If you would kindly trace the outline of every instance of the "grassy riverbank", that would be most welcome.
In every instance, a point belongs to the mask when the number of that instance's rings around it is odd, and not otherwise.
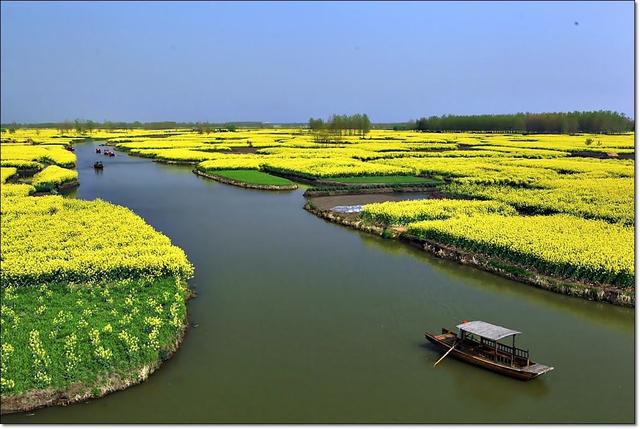
[[[380,223],[387,227],[400,227],[416,237],[432,240],[464,250],[502,258],[511,262],[528,266],[548,275],[595,283],[626,289],[634,286],[634,230],[621,224],[612,224],[602,220],[584,219],[569,215],[531,216],[520,215],[513,207],[497,201],[431,199],[411,201],[375,203],[364,206],[360,216],[367,221]]]
[[[365,213],[340,213],[316,207],[312,199],[304,206],[308,211],[329,221],[383,237],[397,239],[415,245],[436,256],[472,266],[508,278],[558,293],[625,306],[635,306],[633,260],[633,231],[628,228],[611,225],[605,222],[583,220],[584,224],[576,226],[576,220],[568,216],[545,216],[525,217],[501,213],[502,208],[476,207],[474,201],[462,201],[458,208],[443,207],[443,200],[421,200],[377,203],[364,205]],[[420,218],[429,220],[388,223],[384,222],[390,215],[380,215],[380,210],[374,210],[374,214],[365,214],[368,208],[379,206],[389,207],[395,205],[424,205],[424,202],[434,206],[420,211],[414,209],[409,218]],[[561,241],[555,239],[562,233],[574,237],[587,233],[587,229],[594,237],[588,244],[573,240]],[[596,241],[603,249],[602,254],[594,259],[593,246]],[[537,236],[541,234],[545,236],[545,240],[526,239],[531,235]],[[496,223],[504,226],[496,231]]]
[[[51,283],[32,286],[2,288],[2,413],[28,410],[45,405],[62,404],[90,397],[97,397],[109,391],[121,389],[145,379],[149,372],[175,351],[185,330],[187,289],[182,280],[171,277],[154,280],[127,280],[95,284]],[[114,379],[122,381],[114,386]]]
[[[294,184],[293,182],[287,179],[265,173],[260,171],[254,170],[239,169],[237,170],[214,170],[209,172],[221,177],[225,178],[246,184],[274,186],[290,186]]]
[[[130,210],[100,200],[86,201],[64,198],[58,195],[30,196],[37,193],[54,192],[77,180],[77,172],[69,167],[75,165],[75,153],[58,146],[35,146],[2,144],[3,163],[17,165],[2,168],[1,230],[2,238],[0,341],[2,350],[0,390],[3,413],[28,410],[48,405],[63,404],[102,395],[142,381],[177,349],[186,327],[186,300],[190,296],[185,282],[194,272],[183,251]],[[25,166],[41,170],[31,177],[25,173]],[[6,183],[17,177],[20,183]]]
[[[204,171],[198,167],[192,171],[197,175],[223,183],[235,186],[251,189],[255,189],[273,191],[281,191],[297,189],[298,185],[287,179],[254,170],[213,170]],[[223,174],[217,174],[221,171]]]

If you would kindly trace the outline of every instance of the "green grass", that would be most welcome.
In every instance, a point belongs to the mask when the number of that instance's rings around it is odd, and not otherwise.
[[[333,177],[327,178],[327,180],[344,183],[435,183],[432,179],[414,176],[394,175],[387,176],[351,176]]]
[[[1,394],[9,396],[36,389],[64,389],[76,382],[81,382],[88,388],[95,387],[103,376],[115,373],[133,377],[142,366],[157,363],[172,346],[181,331],[186,312],[186,290],[183,284],[173,278],[142,280],[101,284],[53,284],[22,287],[1,287],[2,305],[0,339],[2,346],[2,361]]]
[[[280,186],[293,184],[293,182],[287,179],[265,173],[257,170],[238,169],[236,170],[216,170],[211,172],[212,174],[249,184],[262,185],[276,185]]]

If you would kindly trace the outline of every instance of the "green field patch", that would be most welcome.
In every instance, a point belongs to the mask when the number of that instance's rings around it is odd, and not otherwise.
[[[55,283],[17,287],[1,287],[2,309],[1,315],[2,373],[1,392],[3,397],[50,388],[63,390],[75,383],[81,383],[84,389],[101,386],[100,380],[113,374],[136,380],[140,369],[147,365],[155,365],[175,349],[185,324],[187,288],[181,280],[169,278],[115,282],[109,281],[97,284]]]
[[[241,169],[236,169],[232,170],[215,170],[212,174],[233,180],[249,184],[262,185],[269,185],[280,186],[293,185],[293,182],[287,179],[259,171],[255,170]]]

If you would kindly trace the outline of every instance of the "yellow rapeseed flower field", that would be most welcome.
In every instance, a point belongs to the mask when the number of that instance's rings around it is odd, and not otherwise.
[[[513,215],[518,214],[514,208],[506,204],[494,201],[462,200],[435,199],[427,200],[412,200],[396,202],[385,202],[368,204],[363,207],[362,216],[367,220],[389,224],[404,224],[420,220],[426,220],[445,219],[458,216],[470,216],[493,213],[507,215]]]
[[[187,279],[191,274],[192,269],[183,251],[172,245],[167,237],[159,233],[128,209],[98,200],[91,202],[53,197],[42,199],[38,197],[9,198],[2,202],[2,267],[0,275],[3,285],[32,285],[53,282],[98,282],[108,280],[121,280],[148,277],[156,278],[174,276]]]
[[[634,285],[634,159],[623,159],[635,151],[634,135],[534,135],[479,133],[430,133],[374,129],[364,137],[352,134],[332,143],[322,143],[308,130],[300,128],[242,129],[232,132],[198,132],[190,129],[61,131],[54,129],[19,129],[1,132],[0,204],[2,307],[1,313],[2,375],[0,386],[3,396],[44,388],[62,389],[73,383],[90,383],[113,371],[128,372],[155,363],[176,340],[185,322],[186,279],[194,272],[184,252],[130,210],[102,201],[84,201],[54,196],[30,196],[38,190],[51,190],[77,178],[75,154],[69,148],[84,139],[99,139],[134,156],[148,157],[158,161],[196,164],[201,171],[248,169],[313,180],[350,176],[376,176],[424,176],[439,184],[438,191],[451,198],[371,204],[362,208],[364,221],[405,225],[411,234],[562,278],[602,283],[627,288]]]
[[[13,167],[1,167],[0,170],[0,183],[5,183],[6,181],[17,173],[17,168]]]
[[[55,139],[55,133],[18,131],[10,135],[30,144],[20,144],[3,138],[2,153],[0,213],[0,280],[1,284],[0,339],[2,353],[0,389],[3,398],[40,389],[64,389],[73,384],[90,392],[99,381],[115,373],[135,377],[141,368],[157,364],[168,350],[173,349],[185,325],[187,289],[184,282],[193,274],[193,268],[182,251],[130,210],[102,201],[83,201],[56,196],[29,196],[36,191],[50,191],[67,182],[76,180],[75,154],[61,145],[36,144],[43,134]],[[17,178],[20,183],[8,183],[19,171],[23,177],[41,169],[34,176]]]
[[[34,175],[31,183],[38,191],[47,190],[51,190],[63,184],[77,180],[78,176],[77,171],[60,167],[56,165],[50,165]]]
[[[524,267],[533,267],[547,274],[617,285],[623,287],[634,287],[634,229],[597,220],[588,220],[568,215],[540,216],[505,216],[491,214],[468,217],[453,217],[443,220],[428,220],[408,224],[409,232],[421,237],[453,245],[460,248],[506,259]]]

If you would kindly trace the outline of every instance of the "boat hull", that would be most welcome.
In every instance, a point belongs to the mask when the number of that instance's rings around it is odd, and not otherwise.
[[[521,368],[508,366],[467,353],[458,349],[454,348],[449,355],[454,358],[491,371],[523,381],[527,381],[535,378],[553,369],[554,368],[530,362],[530,365]],[[435,345],[446,351],[450,349],[454,342],[449,342],[441,337],[448,335],[447,339],[455,339],[455,334],[449,331],[443,330],[443,335],[436,335],[426,332],[424,337]]]

